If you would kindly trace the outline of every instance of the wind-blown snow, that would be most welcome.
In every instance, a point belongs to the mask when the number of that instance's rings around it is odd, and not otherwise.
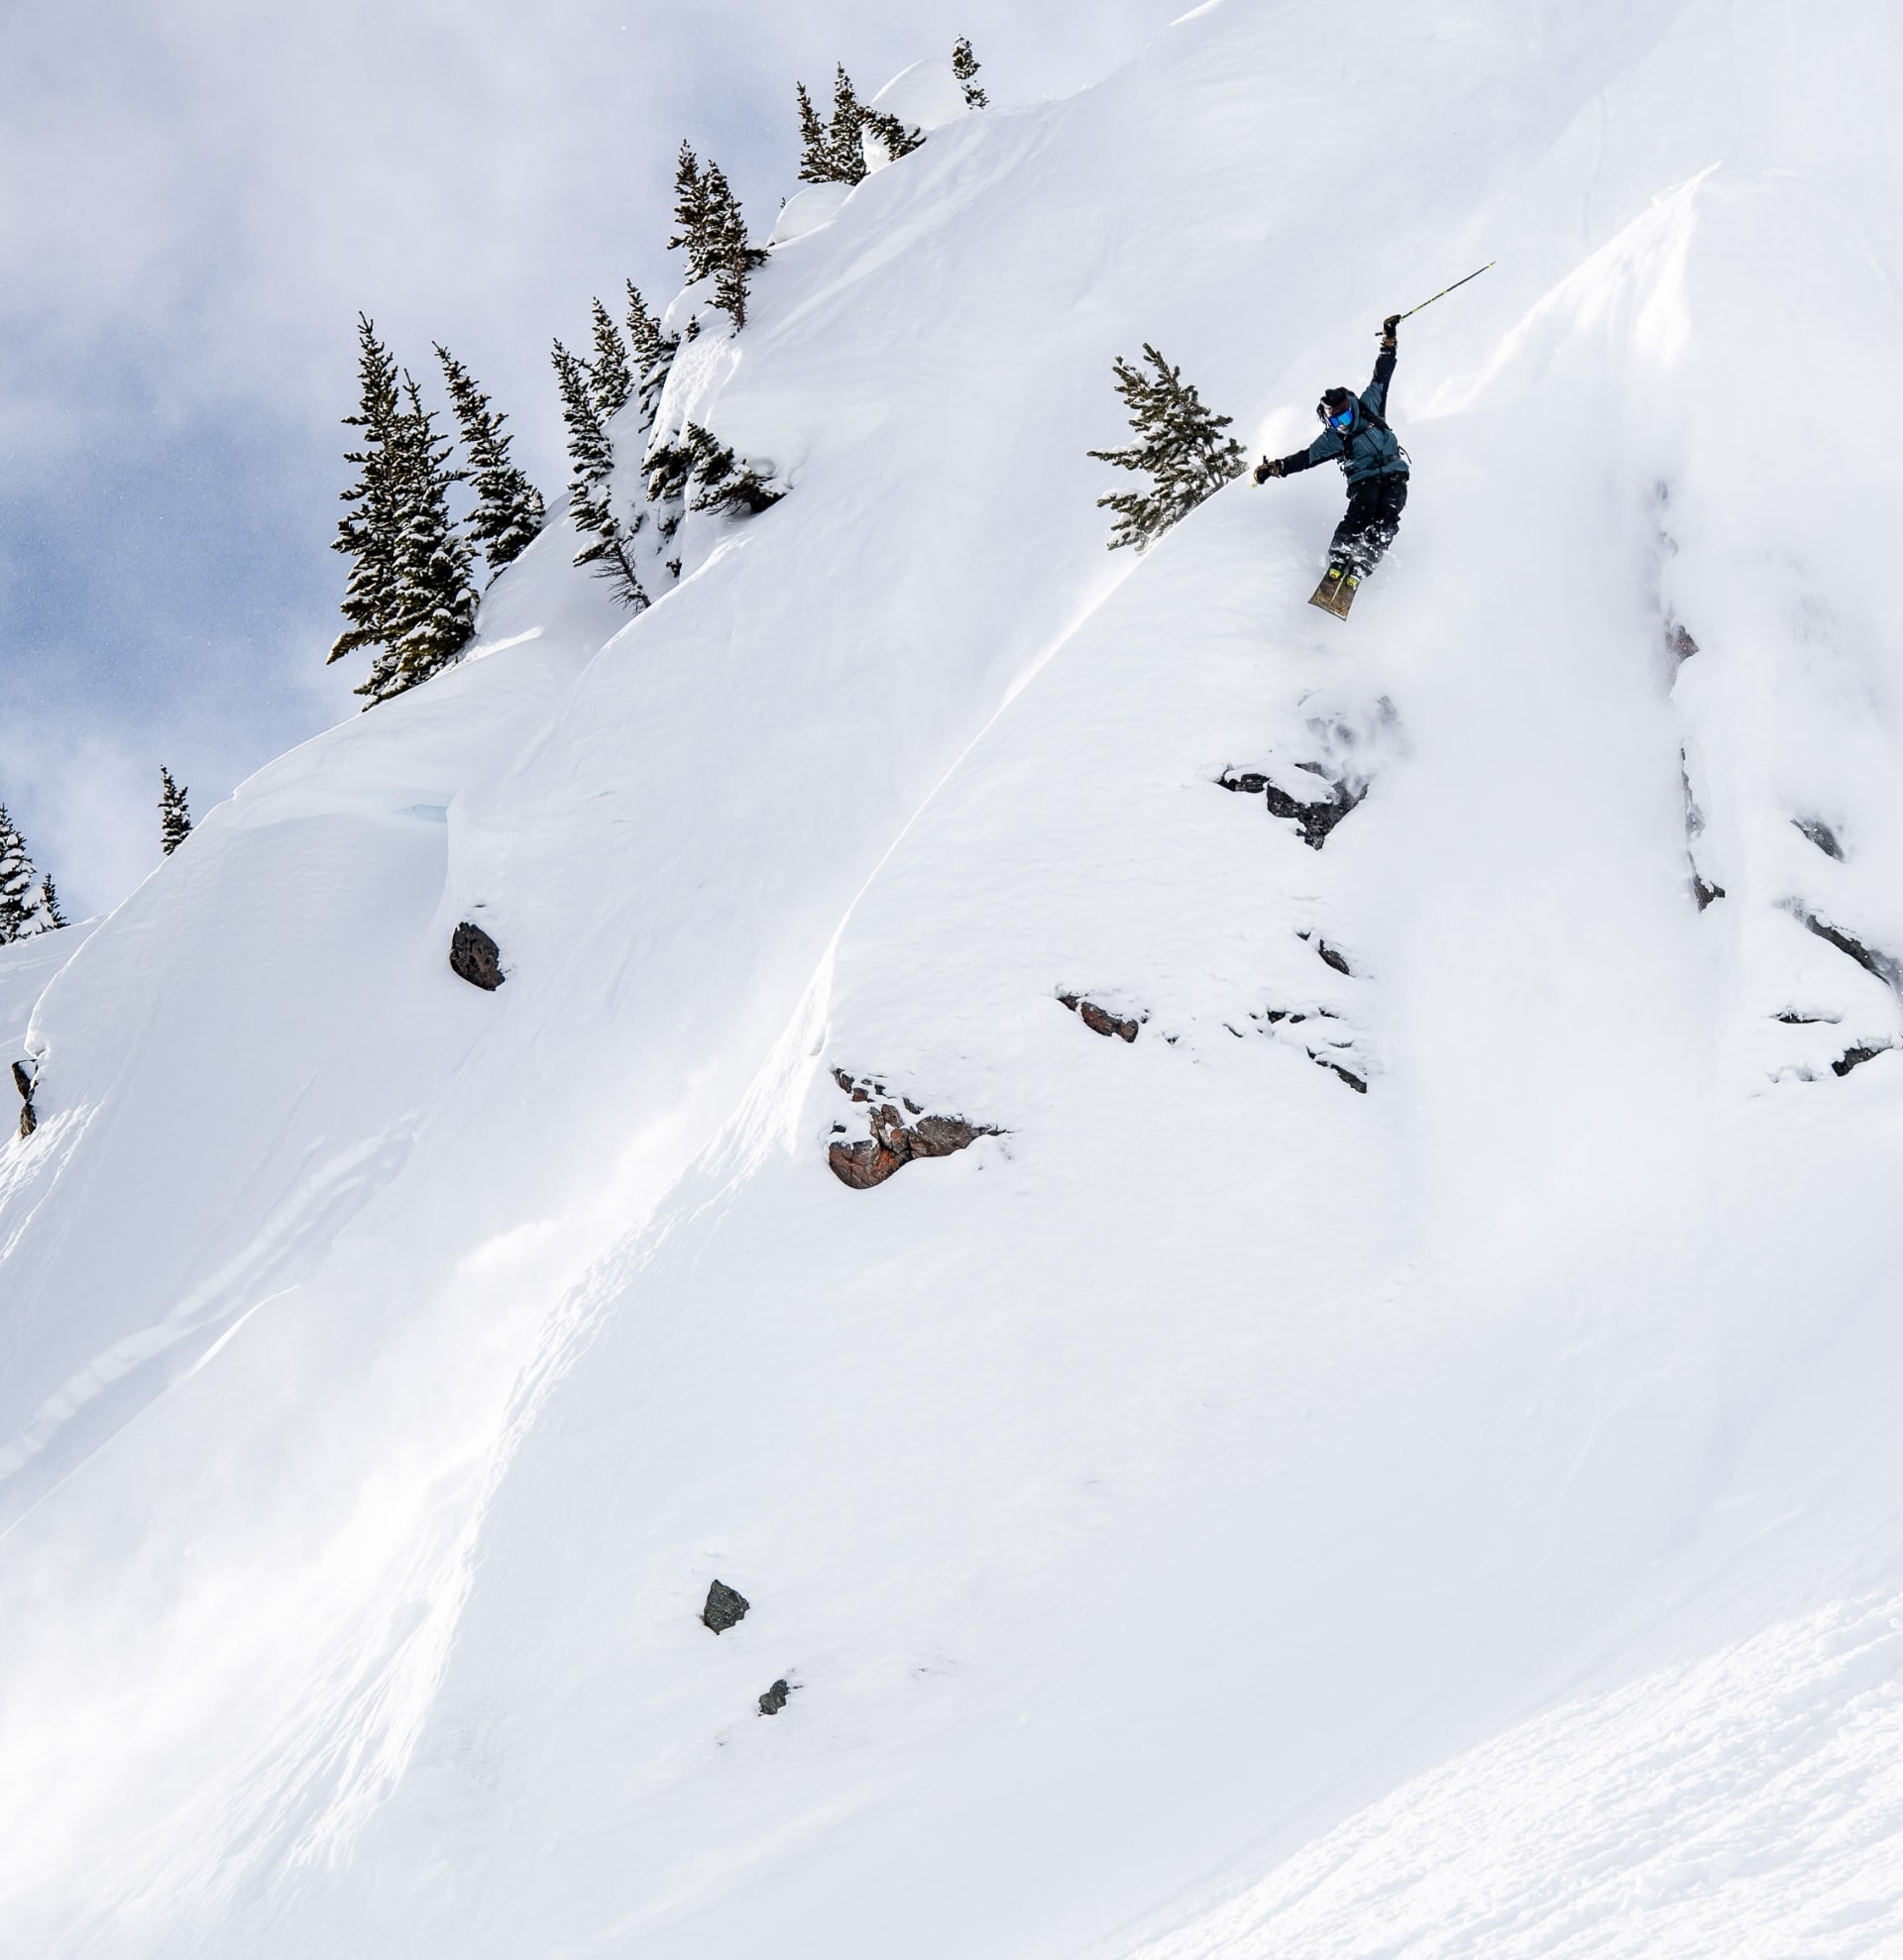
[[[1903,1137],[1903,653],[1889,582],[1901,169],[1886,100],[1903,31],[1867,6],[1388,7],[1349,34],[1304,8],[1225,0],[1077,99],[960,118],[827,209],[789,210],[742,335],[692,342],[663,409],[773,465],[789,495],[757,520],[689,519],[681,585],[629,622],[551,529],[489,594],[476,659],[262,771],[91,935],[0,956],[5,1024],[40,1061],[39,1132],[0,1153],[0,1952],[42,1955],[1118,1956],[1867,1954],[1903,1939],[1896,1163]],[[1321,384],[1363,379],[1378,319],[1491,257],[1497,271],[1405,326],[1392,413],[1416,467],[1402,539],[1343,627],[1304,605],[1340,496],[1332,475],[1224,490],[1141,561],[1103,550],[1111,357],[1152,340],[1264,446],[1290,447]],[[858,1193],[828,1172],[827,1143],[863,1133],[835,1069],[997,1133]],[[1368,794],[1316,851],[1224,773]],[[465,918],[500,942],[506,984],[482,995],[444,957]],[[754,1603],[718,1639],[696,1617],[717,1576]],[[1061,995],[1140,1021],[1134,1043],[1094,1034]]]

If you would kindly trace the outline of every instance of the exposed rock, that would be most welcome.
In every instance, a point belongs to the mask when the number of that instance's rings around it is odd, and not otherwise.
[[[1795,1010],[1787,1009],[1777,1014],[1774,1019],[1784,1025],[1835,1025],[1843,1017],[1835,1015],[1818,1015],[1801,1013]]]
[[[1698,644],[1685,626],[1680,622],[1668,619],[1665,626],[1665,643],[1668,650],[1680,664],[1700,651]]]
[[[716,1579],[711,1584],[701,1617],[702,1623],[717,1635],[738,1624],[750,1609],[750,1602],[736,1590]]]
[[[1062,994],[1057,997],[1063,1005],[1079,1016],[1080,1020],[1094,1032],[1107,1037],[1114,1035],[1128,1042],[1135,1042],[1142,1024],[1137,1020],[1119,1018],[1091,1002],[1071,994]]]
[[[1888,1044],[1872,1046],[1859,1044],[1851,1047],[1831,1063],[1833,1073],[1840,1078],[1847,1075],[1851,1070],[1881,1053],[1889,1051]]]
[[[29,1063],[17,1060],[12,1063],[12,1075],[23,1104],[17,1133],[22,1140],[32,1136],[37,1128],[37,1116],[34,1105],[35,1071]]]
[[[758,1698],[759,1713],[764,1716],[775,1715],[785,1707],[793,1690],[786,1679],[778,1679]]]
[[[1692,872],[1692,889],[1698,909],[1701,913],[1718,900],[1726,896],[1725,888],[1708,883],[1694,865]]]
[[[1263,796],[1270,815],[1295,822],[1305,843],[1320,851],[1328,835],[1368,795],[1368,784],[1330,778],[1318,764],[1306,763],[1295,766],[1322,779],[1326,794],[1322,800],[1306,801],[1288,795],[1265,775],[1254,771],[1231,775],[1226,769],[1218,779],[1219,786],[1232,791]]]
[[[1368,1091],[1367,1081],[1333,1059],[1309,1050],[1309,1058],[1320,1066],[1332,1072],[1358,1093],[1365,1095]]]
[[[1845,854],[1838,838],[1831,827],[1818,818],[1792,817],[1793,824],[1807,839],[1828,856],[1839,862],[1845,861]]]
[[[1344,976],[1352,977],[1351,969],[1345,955],[1318,937],[1313,941],[1316,952],[1323,962]]]
[[[1888,954],[1870,947],[1792,901],[1786,906],[1807,929],[1841,951],[1893,991],[1903,997],[1903,962]]]
[[[500,963],[500,949],[495,941],[482,927],[466,921],[455,927],[448,961],[456,974],[471,984],[486,991],[495,991],[503,985],[505,977]]]
[[[886,1093],[883,1085],[866,1078],[855,1079],[837,1067],[833,1072],[837,1084],[856,1104],[866,1105],[872,1136],[850,1143],[836,1142],[829,1145],[828,1160],[837,1177],[850,1188],[864,1190],[884,1182],[908,1161],[948,1156],[965,1147],[982,1136],[1003,1134],[994,1127],[974,1125],[962,1118],[920,1114],[919,1106],[904,1097],[900,1099],[916,1119],[909,1124],[895,1102],[875,1103],[872,1096]]]

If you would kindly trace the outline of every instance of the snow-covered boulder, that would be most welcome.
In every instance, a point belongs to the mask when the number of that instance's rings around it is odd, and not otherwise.
[[[790,196],[782,208],[767,242],[769,246],[780,246],[810,235],[833,221],[850,195],[853,185],[830,182],[808,185]]]

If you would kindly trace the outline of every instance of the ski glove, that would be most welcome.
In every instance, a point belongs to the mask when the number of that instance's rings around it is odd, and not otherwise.
[[[1397,331],[1400,315],[1389,315],[1383,322],[1380,345],[1382,350],[1388,352],[1397,352]]]
[[[1280,478],[1286,474],[1282,460],[1265,458],[1260,462],[1254,473],[1254,483],[1259,486],[1271,478]]]

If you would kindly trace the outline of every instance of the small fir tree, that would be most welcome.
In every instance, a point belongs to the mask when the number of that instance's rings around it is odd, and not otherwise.
[[[766,261],[766,251],[748,244],[743,214],[723,170],[712,159],[703,167],[690,147],[683,143],[676,170],[676,233],[668,247],[687,251],[686,282],[690,287],[710,278],[714,281],[714,304],[730,314],[736,329],[744,325],[750,273]],[[690,320],[687,332],[692,336],[695,324]]]
[[[160,806],[162,850],[168,857],[185,840],[192,828],[186,798],[188,793],[176,785],[167,766],[161,765],[162,784]]]
[[[867,106],[862,112],[862,148],[875,143],[882,148],[889,162],[895,162],[923,147],[925,138],[922,132],[908,127],[891,114]]]
[[[595,357],[589,368],[591,394],[602,422],[608,422],[624,407],[634,393],[634,378],[629,367],[627,350],[617,326],[598,296],[593,301],[593,334]]]
[[[361,446],[346,453],[345,461],[358,467],[357,482],[340,494],[348,506],[331,547],[352,560],[342,609],[348,624],[330,648],[331,663],[362,647],[387,644],[395,609],[397,549],[401,521],[397,433],[399,403],[396,366],[366,315],[359,314],[360,412],[344,418],[345,426],[364,430]]]
[[[4,806],[0,806],[0,944],[12,943],[22,935],[22,928],[31,915],[29,902],[37,887],[37,875],[23,840]]]
[[[683,249],[687,255],[684,284],[694,286],[710,275],[714,265],[707,255],[710,238],[706,178],[693,149],[684,141],[678,154],[675,192],[675,235],[667,241],[667,250]]]
[[[768,258],[765,250],[749,245],[742,210],[719,165],[710,162],[706,171],[707,219],[710,234],[708,253],[714,276],[714,303],[729,314],[737,331],[745,325],[750,274]]]
[[[988,107],[988,94],[975,80],[981,64],[976,57],[968,37],[960,37],[954,45],[952,60],[953,73],[962,85],[964,99],[969,109],[980,110]]]
[[[354,692],[367,698],[366,707],[395,698],[453,663],[474,632],[478,597],[470,576],[472,551],[448,511],[448,490],[463,475],[448,466],[451,441],[435,432],[433,411],[424,407],[416,382],[405,373],[397,442],[403,460],[400,481],[402,519],[397,548],[395,612],[385,649],[376,659],[366,683]]]
[[[595,566],[610,581],[619,601],[640,610],[649,602],[635,569],[630,529],[624,527],[612,508],[611,483],[614,467],[614,446],[597,409],[587,366],[556,340],[552,357],[558,381],[571,464],[570,513],[585,546],[574,558],[576,566]]]
[[[851,186],[864,179],[866,168],[860,137],[863,112],[850,79],[841,63],[837,68],[831,125],[821,120],[803,83],[795,84],[802,148],[799,179],[811,183],[840,182]]]
[[[1151,490],[1114,492],[1096,500],[1118,514],[1108,548],[1133,545],[1140,553],[1214,491],[1241,474],[1246,463],[1241,443],[1221,435],[1233,418],[1214,414],[1154,347],[1146,343],[1142,352],[1154,375],[1118,357],[1113,363],[1116,388],[1126,404],[1136,443],[1119,451],[1087,453],[1116,467],[1150,476]]]
[[[39,918],[28,929],[28,935],[40,931],[63,929],[69,925],[59,905],[52,875],[47,873],[41,881]]]
[[[20,941],[66,926],[51,876],[42,877],[36,870],[23,838],[4,807],[0,805],[0,945]]]
[[[482,548],[491,578],[519,556],[547,520],[542,495],[510,459],[509,438],[502,431],[506,415],[492,411],[489,402],[460,362],[441,343],[435,345],[461,433],[468,466],[466,476],[476,498],[467,533]]]
[[[678,339],[665,336],[660,321],[649,310],[639,291],[629,279],[626,283],[627,304],[626,319],[629,343],[643,414],[643,426],[651,426],[674,355],[679,347]]]

